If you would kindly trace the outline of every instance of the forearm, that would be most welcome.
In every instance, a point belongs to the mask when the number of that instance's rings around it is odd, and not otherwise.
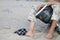
[[[49,5],[47,6],[52,5],[56,3],[54,0],[50,0],[50,1],[44,3],[38,6],[36,10],[38,12],[40,9],[44,7],[44,5],[48,4],[46,5]]]
[[[38,12],[40,10],[42,9],[40,8],[43,8],[45,4],[42,4],[38,6],[36,10]]]
[[[56,2],[54,1],[51,2],[51,1],[47,2],[46,2],[42,4],[37,7],[36,11],[38,11],[42,8],[47,4],[48,6],[51,5],[52,5]]]
[[[49,0],[49,2],[51,1],[55,1],[53,0]]]

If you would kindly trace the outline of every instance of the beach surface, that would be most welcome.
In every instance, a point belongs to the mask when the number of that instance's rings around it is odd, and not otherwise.
[[[42,2],[36,1],[38,2],[34,1],[0,1],[0,40],[47,40],[44,36],[47,34],[48,30],[47,25],[49,24],[46,24],[37,19],[37,21],[35,27],[35,36],[31,38],[32,37],[20,36],[14,33],[15,31],[21,28],[26,28],[28,31],[29,27],[29,23],[27,19],[29,14],[29,13],[33,7],[34,5],[38,5],[42,3],[44,2]],[[60,35],[55,32],[54,34],[55,34],[54,38],[51,40],[59,40],[60,39]],[[40,33],[40,31],[41,31],[41,32]]]

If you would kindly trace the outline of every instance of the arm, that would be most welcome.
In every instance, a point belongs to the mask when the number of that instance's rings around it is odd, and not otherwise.
[[[40,10],[42,9],[40,8],[43,8],[45,4],[42,4],[38,6],[36,10],[38,12]]]
[[[55,1],[53,0],[49,0],[49,2],[51,1]]]
[[[44,5],[48,4],[46,5],[49,5],[47,6],[55,4],[55,1],[51,1],[47,2],[38,6],[36,10],[38,12],[42,7],[43,9]]]
[[[48,5],[52,5],[56,3],[56,1],[54,0],[49,0],[48,3]]]

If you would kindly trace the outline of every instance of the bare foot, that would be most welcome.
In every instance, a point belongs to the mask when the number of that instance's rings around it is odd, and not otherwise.
[[[34,32],[30,31],[26,33],[26,36],[31,37],[35,36],[34,35]]]
[[[53,38],[53,34],[50,34],[50,33],[45,36],[47,39],[52,39]]]

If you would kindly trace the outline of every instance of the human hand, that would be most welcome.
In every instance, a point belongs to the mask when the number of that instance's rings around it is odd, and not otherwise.
[[[46,3],[48,4],[46,5],[52,5],[56,3],[55,1],[51,1]]]

